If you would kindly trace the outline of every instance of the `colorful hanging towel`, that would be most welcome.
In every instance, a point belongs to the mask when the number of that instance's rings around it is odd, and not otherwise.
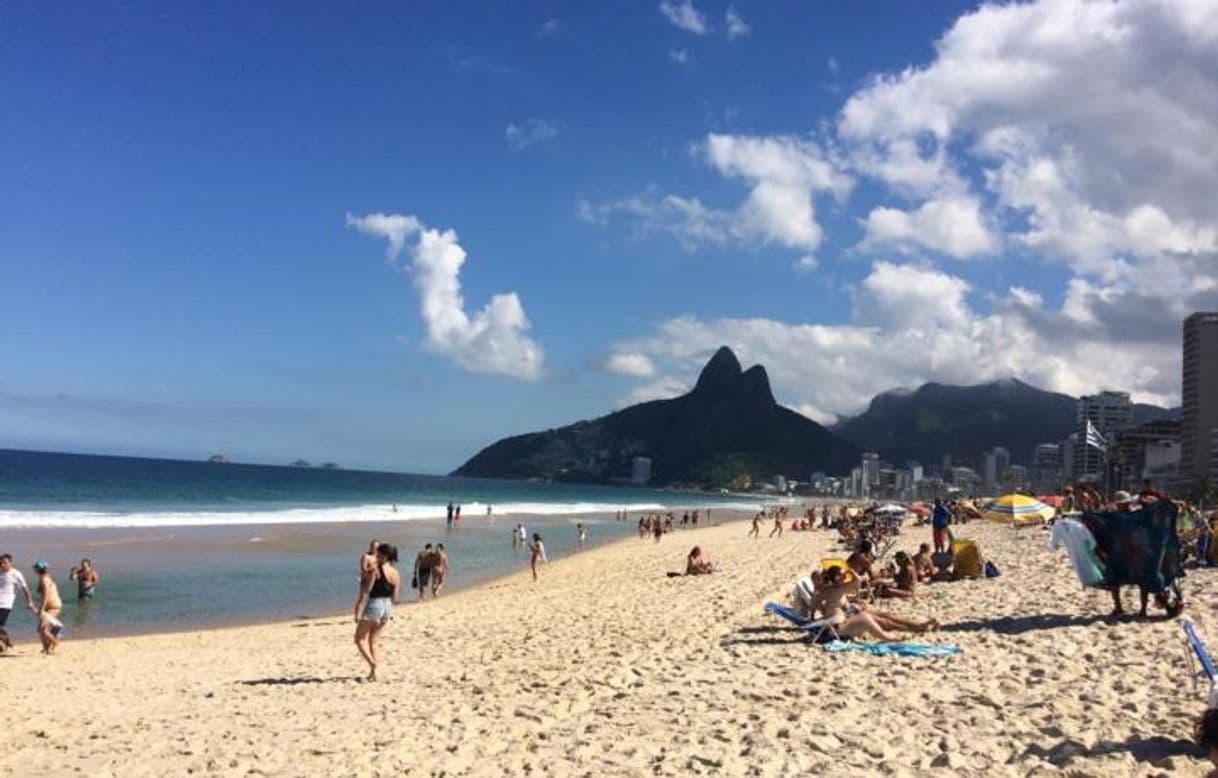
[[[873,643],[834,641],[824,645],[825,650],[832,652],[863,651],[872,655],[879,656],[950,657],[959,654],[962,650],[959,646],[947,644],[937,645],[904,642],[898,643]]]

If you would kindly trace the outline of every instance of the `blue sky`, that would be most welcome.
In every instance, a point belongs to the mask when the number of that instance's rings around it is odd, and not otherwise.
[[[205,4],[23,4],[6,8],[0,35],[0,381],[0,446],[195,457],[221,450],[245,461],[335,460],[345,465],[443,473],[497,437],[598,415],[630,401],[678,393],[720,342],[769,367],[780,399],[823,421],[858,410],[875,391],[932,379],[973,382],[1012,374],[1066,392],[1113,386],[1168,403],[1178,394],[1178,313],[1214,299],[1214,210],[1195,203],[1194,182],[1213,172],[1212,95],[1199,85],[1213,72],[1213,39],[1195,36],[1209,21],[1182,8],[1097,10],[1081,5],[1064,21],[1060,7],[981,8],[953,3],[664,3],[621,4]],[[1128,73],[1148,72],[1162,56],[1182,83],[1149,85],[1162,103],[1128,101],[1138,83],[1078,79],[1079,56],[1107,62],[1105,24],[1148,36]],[[1164,132],[1182,151],[1178,156],[1110,128],[1121,117]],[[1110,160],[1130,158],[1164,184],[1131,186]],[[1096,371],[1115,347],[1127,349],[1129,370],[1114,376]],[[1071,110],[1062,85],[1085,96]]]

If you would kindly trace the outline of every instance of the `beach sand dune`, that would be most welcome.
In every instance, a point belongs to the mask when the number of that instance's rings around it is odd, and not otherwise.
[[[1204,702],[1188,681],[1181,630],[1177,621],[1108,623],[1106,594],[1081,590],[1065,559],[1045,550],[1045,532],[971,523],[956,534],[975,538],[1004,571],[1001,578],[925,586],[916,601],[882,605],[917,618],[936,617],[946,626],[929,641],[959,644],[963,655],[937,660],[828,654],[762,611],[765,599],[785,600],[795,578],[834,549],[828,532],[790,533],[780,540],[746,540],[747,523],[735,523],[667,536],[662,542],[627,540],[551,564],[535,584],[526,572],[419,606],[403,606],[386,634],[381,682],[364,684],[349,617],[181,634],[66,642],[58,656],[43,659],[29,643],[0,661],[0,686],[10,704],[0,712],[0,772],[107,775],[263,774],[568,775],[1204,775],[1206,763],[1187,739]],[[1213,624],[1215,570],[1201,570],[1186,578],[1189,612],[1205,635],[1218,635]],[[715,576],[668,578],[695,542],[722,568]],[[900,546],[912,549],[930,532],[910,527]]]

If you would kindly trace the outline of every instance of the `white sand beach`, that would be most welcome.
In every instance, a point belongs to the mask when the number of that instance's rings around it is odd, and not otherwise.
[[[1178,621],[1107,623],[1108,595],[1080,588],[1064,556],[1049,553],[1044,531],[975,523],[958,529],[958,536],[975,538],[1004,571],[1000,578],[923,586],[916,601],[880,604],[900,613],[937,618],[946,626],[927,641],[959,644],[964,652],[951,660],[828,654],[761,610],[765,599],[786,600],[793,581],[832,548],[829,532],[788,533],[781,539],[746,540],[746,522],[668,535],[659,543],[631,539],[550,564],[536,584],[523,573],[421,605],[402,606],[386,634],[380,683],[364,683],[348,617],[191,633],[65,642],[57,656],[42,657],[30,642],[0,660],[0,687],[9,703],[0,714],[0,772],[5,774],[174,775],[760,775],[1204,775],[1207,765],[1187,739],[1204,702],[1187,677],[1183,639]],[[1204,636],[1215,636],[1215,570],[1201,570],[1185,578],[1187,609]],[[722,568],[712,576],[668,578],[695,542]],[[914,549],[930,530],[909,527],[899,547]]]

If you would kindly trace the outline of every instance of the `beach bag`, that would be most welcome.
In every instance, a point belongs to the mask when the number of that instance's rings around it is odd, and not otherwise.
[[[419,583],[417,575],[412,576],[411,583],[411,589],[419,589]]]
[[[985,577],[990,578],[998,577],[1001,574],[999,569],[993,561],[989,560],[985,561],[984,569]]]

